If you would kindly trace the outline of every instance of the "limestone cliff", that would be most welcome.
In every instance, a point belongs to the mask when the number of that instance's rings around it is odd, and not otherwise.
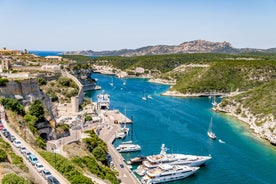
[[[37,83],[37,79],[26,79],[24,80],[11,80],[5,85],[7,86],[1,86],[0,89],[0,96],[2,96],[12,98],[16,95],[20,95],[21,96],[25,99],[30,97],[31,96],[35,98],[41,98],[42,96],[42,94]]]

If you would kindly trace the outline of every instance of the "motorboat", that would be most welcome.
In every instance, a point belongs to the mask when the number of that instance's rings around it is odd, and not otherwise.
[[[115,135],[116,138],[119,139],[124,139],[126,137],[127,133],[123,132],[116,132]]]
[[[165,144],[162,144],[160,154],[148,156],[147,157],[146,161],[143,162],[143,164],[147,166],[147,164],[147,163],[151,164],[149,165],[148,166],[163,163],[172,163],[175,165],[180,164],[194,166],[199,166],[203,164],[208,160],[211,159],[211,156],[198,156],[194,155],[178,154],[168,154],[166,153],[167,149],[165,146]]]
[[[153,169],[157,167],[161,164],[178,165],[184,165],[196,167],[205,164],[205,162],[211,159],[213,157],[209,156],[198,156],[194,155],[178,154],[168,154],[166,153],[167,149],[164,144],[162,144],[160,154],[155,155],[147,156],[145,161],[142,162],[142,165],[138,166],[136,170],[136,173],[141,176],[143,176],[146,172],[148,170]]]
[[[142,184],[151,184],[160,183],[178,180],[183,179],[195,173],[201,167],[192,167],[188,166],[178,165],[173,166],[168,164],[161,164],[156,168],[152,169],[146,172],[146,175],[141,179]]]
[[[132,158],[129,160],[129,163],[132,164],[142,163],[145,159],[146,161],[146,156],[140,155],[139,156]]]
[[[141,150],[141,146],[137,144],[133,144],[132,141],[127,141],[129,142],[124,142],[122,143],[118,146],[115,148],[119,151],[118,152],[122,153],[125,152],[132,152],[139,151]]]

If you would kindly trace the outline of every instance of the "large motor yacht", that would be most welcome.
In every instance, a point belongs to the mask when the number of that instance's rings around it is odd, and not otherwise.
[[[166,153],[167,149],[163,143],[162,145],[160,154],[155,155],[147,156],[145,161],[143,161],[142,165],[138,166],[137,170],[136,168],[136,173],[141,176],[143,176],[146,172],[147,170],[155,168],[159,166],[159,164],[164,163],[162,164],[166,163],[170,165],[183,165],[192,166],[196,167],[202,165],[207,161],[211,159],[211,156],[198,156],[194,155],[176,154],[168,154]]]
[[[176,165],[174,166],[167,164],[161,164],[156,168],[152,169],[146,172],[146,175],[141,179],[142,184],[151,184],[160,183],[177,180],[183,179],[195,173],[200,167],[192,167],[180,165]]]

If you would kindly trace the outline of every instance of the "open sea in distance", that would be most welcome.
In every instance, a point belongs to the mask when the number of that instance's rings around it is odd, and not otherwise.
[[[126,115],[133,119],[133,124],[128,125],[131,129],[129,135],[124,141],[131,139],[142,147],[142,151],[135,153],[128,153],[122,154],[126,161],[138,155],[147,155],[158,154],[163,143],[169,148],[168,153],[178,153],[200,155],[211,155],[212,159],[210,160],[194,175],[185,179],[172,182],[169,184],[222,184],[271,184],[276,183],[276,147],[272,146],[267,142],[260,139],[250,131],[248,126],[244,123],[238,121],[224,114],[215,112],[211,108],[212,106],[210,98],[180,98],[160,96],[161,93],[167,90],[169,86],[151,83],[144,79],[120,79],[109,75],[93,74],[92,77],[98,79],[98,83],[106,93],[110,94],[112,109],[119,109],[123,114],[126,107]],[[213,131],[217,134],[218,140],[210,140],[207,135],[207,131],[211,116],[213,119]],[[97,94],[101,93],[101,89],[97,91],[88,91],[85,97],[97,101]],[[145,102],[141,98],[144,94],[153,96]],[[48,55],[59,55],[60,52],[52,52]],[[113,78],[114,87],[109,85]],[[118,145],[121,141],[115,141],[114,146]],[[220,143],[218,139],[225,141],[225,144]],[[124,80],[126,80],[126,86],[122,85]],[[38,53],[37,50],[36,55],[45,56]]]

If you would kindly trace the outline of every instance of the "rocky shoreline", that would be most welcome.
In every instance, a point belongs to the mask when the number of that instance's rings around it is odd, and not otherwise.
[[[218,112],[221,112],[226,113],[231,116],[237,118],[238,120],[248,124],[250,129],[261,138],[269,141],[272,145],[276,145],[276,129],[273,128],[276,127],[276,122],[273,116],[271,115],[267,117],[259,118],[254,115],[246,109],[242,107],[242,104],[236,103],[231,103],[236,105],[227,105],[224,107],[220,104],[217,105],[212,109]],[[260,125],[259,122],[264,122]],[[239,111],[238,109],[240,109],[240,113]]]

